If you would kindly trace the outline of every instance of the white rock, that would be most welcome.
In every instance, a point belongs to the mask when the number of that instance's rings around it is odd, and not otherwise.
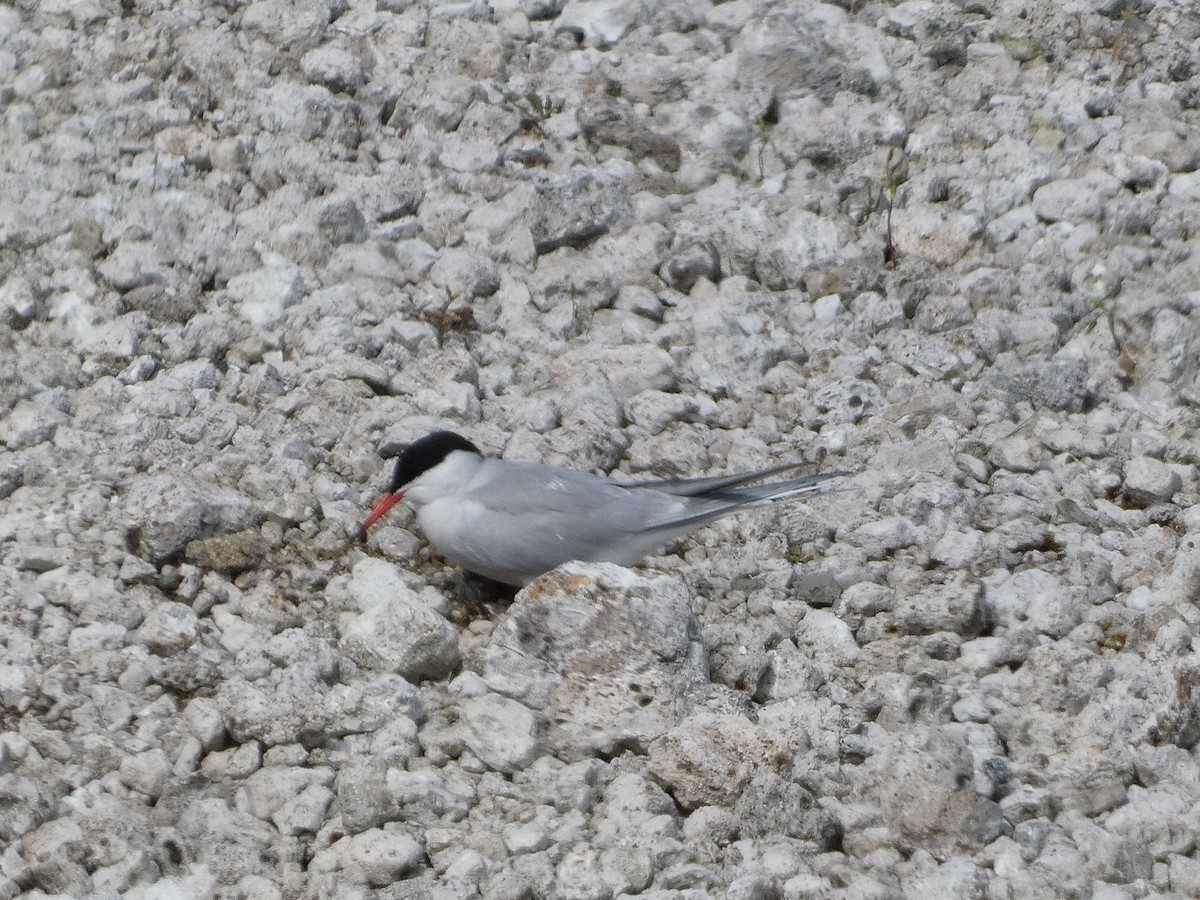
[[[955,570],[965,568],[978,557],[983,545],[983,533],[975,529],[968,529],[964,531],[949,530],[939,539],[930,552],[930,557],[950,569]]]
[[[501,162],[502,155],[494,140],[458,137],[452,135],[443,140],[439,161],[448,168],[459,172],[477,174],[489,172],[497,168]]]
[[[1174,175],[1171,179],[1168,189],[1170,195],[1190,203],[1200,201],[1200,172],[1188,172]]]
[[[285,670],[274,670],[260,682],[252,683],[238,677],[232,677],[220,684],[216,698],[231,738],[240,742],[256,739],[271,745],[297,743],[321,732],[329,721],[324,701],[328,686],[319,678],[316,668],[298,665]]]
[[[0,309],[4,309],[19,320],[27,321],[33,317],[36,312],[36,296],[28,280],[18,275],[14,275],[6,280],[0,288]]]
[[[382,675],[376,678],[357,680],[349,684],[336,684],[331,688],[325,704],[332,727],[343,733],[372,733],[391,725],[397,725],[400,718],[408,719],[413,725],[422,718],[422,710],[417,689],[405,679],[395,675]]]
[[[579,29],[590,44],[601,47],[607,47],[617,43],[648,12],[641,0],[568,0],[559,16],[556,24],[560,28]]]
[[[182,473],[137,476],[131,479],[125,493],[125,507],[119,521],[125,529],[136,529],[140,537],[139,555],[154,562],[160,562],[183,551],[191,541],[244,530],[265,513],[257,504],[238,492]]]
[[[1182,488],[1182,478],[1176,470],[1161,461],[1148,457],[1139,457],[1125,462],[1124,473],[1124,488],[1129,497],[1136,502],[1146,505],[1158,502],[1168,502]]]
[[[871,559],[882,559],[892,553],[916,542],[917,536],[912,524],[904,517],[892,517],[885,519],[869,522],[860,526],[844,538],[853,544],[861,547]]]
[[[840,246],[840,239],[836,225],[830,220],[807,211],[799,211],[793,215],[786,227],[782,238],[767,247],[762,248],[758,266],[761,272],[778,272],[778,287],[798,287],[804,285],[804,277],[808,269],[828,262],[836,257]]]
[[[234,888],[244,900],[282,900],[283,894],[279,885],[264,876],[256,875],[247,875],[240,879]]]
[[[154,749],[123,758],[120,767],[120,778],[123,784],[156,800],[161,795],[166,784],[172,773],[173,767],[171,761],[162,750]]]
[[[334,45],[323,45],[307,52],[301,59],[301,70],[310,83],[323,85],[334,92],[351,92],[363,84],[367,78],[362,65],[358,58],[344,48]]]
[[[1086,595],[1082,586],[1069,585],[1057,576],[1043,570],[1027,570],[1003,576],[999,580],[985,579],[985,602],[990,616],[995,621],[1011,624],[1026,620],[1039,630],[1056,637],[1064,637],[1080,622],[1086,608]]]
[[[689,396],[667,393],[660,391],[647,390],[635,395],[625,403],[625,415],[635,424],[653,434],[659,432],[673,421],[686,420],[699,413],[700,405],[697,399]]]
[[[478,885],[486,875],[488,870],[487,860],[478,851],[468,848],[455,853],[453,858],[446,867],[444,876],[449,883],[465,887]]]
[[[254,773],[244,783],[245,809],[261,820],[271,820],[281,808],[295,800],[311,786],[327,786],[333,782],[333,773],[327,769],[310,769],[298,766],[269,766]]]
[[[201,770],[205,776],[214,781],[241,781],[259,769],[262,763],[262,748],[256,740],[227,750],[208,753],[201,761]]]
[[[1074,223],[1100,218],[1103,212],[1106,195],[1091,179],[1060,179],[1041,186],[1035,192],[1033,198],[1033,209],[1039,218],[1048,222],[1068,221]]]
[[[521,592],[494,632],[483,654],[482,674],[489,687],[538,710],[546,724],[545,740],[560,758],[582,758],[630,744],[644,745],[671,728],[687,705],[690,691],[708,673],[686,589],[676,578],[645,575],[613,565],[569,563],[540,579]]]
[[[28,448],[53,439],[55,433],[60,425],[68,420],[61,411],[23,400],[0,421],[0,442],[10,450],[18,450]]]
[[[816,299],[813,304],[813,309],[815,320],[819,322],[827,323],[833,321],[843,309],[840,296],[833,294]]]
[[[136,639],[153,652],[163,654],[176,652],[186,649],[196,642],[200,633],[199,620],[190,606],[180,603],[168,602],[160,604],[150,611],[136,633]]]
[[[431,609],[425,598],[406,585],[395,568],[384,562],[368,558],[356,564],[349,588],[363,612],[342,625],[340,644],[342,651],[360,665],[380,671],[397,673],[410,680],[447,677],[459,664],[458,633],[441,615]]]
[[[984,623],[983,585],[957,571],[944,582],[901,592],[887,618],[891,626],[906,634],[930,634],[945,631],[968,635],[977,633]]]
[[[97,622],[73,629],[67,643],[68,650],[73,656],[78,658],[90,653],[116,649],[123,645],[127,630],[119,624],[110,622]]]
[[[815,660],[834,666],[850,665],[858,658],[860,651],[854,636],[847,624],[838,617],[827,611],[818,609],[810,609],[797,626],[795,637],[798,646],[808,649],[812,653]]]
[[[496,694],[470,697],[461,707],[461,718],[467,729],[466,741],[472,752],[490,767],[508,774],[524,768],[539,754],[538,723],[535,714],[520,703]]]
[[[285,262],[235,276],[230,280],[226,288],[240,315],[253,325],[265,329],[273,328],[281,323],[289,307],[298,301],[305,291],[304,280],[298,268]]]
[[[418,867],[425,854],[419,842],[409,835],[390,830],[376,828],[358,834],[345,840],[346,845],[343,851],[346,868],[356,869],[371,886],[381,887],[392,884]]]
[[[283,835],[293,836],[308,833],[316,834],[325,820],[326,811],[334,798],[333,792],[326,786],[319,784],[313,784],[304,789],[299,795],[286,802],[271,816],[271,820]]]
[[[500,274],[497,265],[484,255],[468,250],[454,248],[443,252],[427,275],[431,283],[445,289],[449,296],[457,296],[467,299],[490,296],[500,288]]]
[[[76,615],[82,616],[91,613],[88,617],[103,620],[116,619],[119,613],[120,596],[111,580],[103,578],[65,566],[61,566],[44,572],[34,580],[34,587],[44,600],[64,607]]]
[[[688,810],[702,805],[732,805],[761,770],[788,776],[792,769],[792,754],[788,747],[754,723],[736,716],[700,713],[688,719],[650,745],[650,770],[656,780],[667,788],[676,801]]]
[[[121,291],[129,291],[135,288],[151,284],[170,283],[170,263],[167,255],[157,244],[144,240],[124,240],[99,264],[98,269],[108,282]]]
[[[555,895],[562,897],[589,898],[589,900],[603,900],[612,896],[612,892],[602,877],[596,850],[584,844],[579,844],[567,850],[556,869]]]
[[[158,880],[150,884],[143,884],[132,887],[123,895],[126,900],[207,900],[213,896],[217,888],[217,879],[209,867],[202,864],[191,864],[186,867],[184,874],[169,876]]]
[[[260,33],[273,43],[282,48],[302,48],[316,46],[326,31],[330,18],[331,6],[326,2],[296,5],[288,0],[254,0],[245,9],[241,24],[247,31]]]
[[[503,832],[504,843],[511,854],[518,854],[536,852],[545,849],[550,843],[550,838],[545,828],[535,822],[530,822],[524,824],[507,826]]]

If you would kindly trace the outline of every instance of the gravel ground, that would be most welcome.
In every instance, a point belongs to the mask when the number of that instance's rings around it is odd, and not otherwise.
[[[831,4],[737,0],[16,0],[0,11],[0,900],[614,898],[1023,900],[1200,896],[1200,505],[1200,14],[1192,0],[844,0]],[[352,542],[403,444],[438,426],[463,432],[490,454],[635,477],[731,472],[790,460],[855,474],[800,504],[716,523],[638,569],[566,566],[511,599],[447,566],[424,542],[410,512],[394,512],[364,546]]]

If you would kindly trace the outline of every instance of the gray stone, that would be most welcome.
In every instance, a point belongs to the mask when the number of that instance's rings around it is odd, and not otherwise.
[[[295,666],[268,679],[263,683],[251,683],[235,678],[222,683],[217,698],[227,730],[233,739],[243,743],[251,739],[260,740],[269,745],[295,743],[321,732],[327,723],[327,715],[322,701],[327,689],[315,670],[300,666]]]
[[[396,831],[376,828],[356,835],[348,839],[343,854],[345,868],[356,870],[368,884],[377,887],[389,886],[410,873],[422,863],[424,851],[419,842],[409,835]]]
[[[59,426],[67,421],[67,416],[56,408],[47,408],[45,404],[37,404],[24,399],[0,421],[0,441],[10,450],[21,450],[52,440]]]
[[[163,603],[152,609],[136,632],[136,639],[154,653],[163,654],[170,654],[186,649],[196,642],[200,634],[200,626],[197,616],[190,606],[180,603]]]
[[[718,281],[720,276],[720,263],[715,248],[709,244],[694,244],[682,248],[673,254],[662,266],[660,274],[665,282],[671,287],[683,293],[688,293],[699,279],[704,278],[712,282]]]
[[[326,811],[335,797],[333,792],[323,784],[314,784],[305,788],[300,794],[286,802],[271,816],[271,820],[283,835],[294,836],[306,833],[315,834],[325,821]]]
[[[520,898],[1127,897],[1197,894],[1196,647],[1200,512],[1196,502],[1200,196],[1195,35],[1181,3],[783,3],[616,0],[228,0],[207,4],[50,0],[0,5],[0,132],[5,150],[0,230],[0,898]],[[552,574],[513,601],[432,558],[404,509],[360,546],[351,538],[388,479],[391,450],[434,428],[460,429],[493,455],[644,478],[749,469],[775,458],[857,473],[809,504],[709,524],[631,578],[579,568]]]
[[[904,518],[895,517],[863,524],[847,537],[850,542],[863,548],[871,559],[881,559],[916,542],[917,536],[910,522]]]
[[[777,241],[760,249],[756,267],[760,277],[769,286],[776,289],[804,287],[809,270],[822,265],[835,258],[840,243],[837,228],[833,222],[805,210],[793,215]]]
[[[416,723],[424,717],[417,689],[405,679],[395,675],[382,675],[368,680],[358,680],[350,684],[334,684],[327,697],[325,705],[331,728],[342,734],[371,733],[390,728],[394,738],[401,730],[406,731],[411,727],[415,734]]]
[[[589,176],[553,182],[540,189],[531,229],[536,251],[540,255],[565,246],[579,246],[607,232],[618,223],[629,219],[632,213],[629,196],[622,185],[608,184]]]
[[[1009,374],[999,374],[998,381],[1019,397],[1027,400],[1040,407],[1078,413],[1090,408],[1095,399],[1090,382],[1092,372],[1082,359],[1030,363]]]
[[[1074,223],[1101,218],[1105,200],[1116,192],[1120,185],[1112,176],[1095,175],[1084,179],[1064,179],[1053,181],[1037,189],[1033,196],[1033,209],[1040,218],[1047,222],[1069,221]]]
[[[67,650],[82,663],[88,655],[116,649],[123,645],[127,630],[117,623],[105,622],[98,622],[73,629],[67,643]]]
[[[336,196],[322,203],[317,215],[317,227],[330,243],[336,245],[352,242],[362,241],[367,235],[368,230],[366,221],[363,214],[353,199],[347,196]]]
[[[285,806],[293,801],[311,786],[327,786],[333,782],[333,773],[327,769],[316,770],[294,766],[271,766],[259,770],[247,778],[243,786],[246,799],[245,808],[259,819],[270,820]]]
[[[984,590],[982,585],[969,578],[956,577],[943,584],[936,584],[920,590],[907,590],[902,592],[889,614],[884,614],[884,618],[903,634],[931,634],[943,631],[950,631],[963,636],[978,634],[985,622],[983,601]]]
[[[249,498],[234,491],[182,475],[137,476],[127,490],[122,524],[136,536],[137,552],[154,563],[181,553],[191,541],[244,530],[265,514],[265,510]]]
[[[781,833],[791,837],[811,842],[823,849],[830,849],[841,839],[841,828],[833,816],[818,805],[812,793],[799,784],[785,778],[775,771],[766,770],[756,773],[740,794],[735,807],[735,814],[742,824],[741,833],[745,838]]]
[[[399,811],[399,803],[389,790],[386,765],[381,760],[368,757],[360,757],[345,765],[338,771],[335,784],[336,801],[332,808],[333,813],[341,818],[343,824],[349,833],[354,834],[371,829],[395,818]]]
[[[592,45],[606,47],[617,43],[646,13],[643,7],[635,2],[606,3],[599,0],[566,0],[558,19],[558,27],[581,32]]]
[[[37,298],[28,280],[18,275],[14,275],[6,280],[0,287],[0,309],[4,310],[6,316],[17,323],[26,322],[32,319],[36,312],[37,306]]]
[[[1139,457],[1126,462],[1124,468],[1124,490],[1128,497],[1138,504],[1145,505],[1161,502],[1169,502],[1182,487],[1182,478],[1176,470],[1160,461],[1149,457]]]
[[[740,80],[747,84],[760,85],[767,91],[783,94],[801,89],[818,96],[831,97],[841,77],[845,63],[823,38],[823,24],[818,17],[800,14],[797,10],[784,9],[767,16],[752,18],[740,32],[735,49],[735,58]]]
[[[395,568],[381,560],[365,559],[356,565],[348,589],[363,611],[343,625],[339,647],[352,659],[360,665],[383,672],[393,672],[411,680],[446,677],[459,665],[458,636],[452,625],[429,607],[424,598],[406,585]]]
[[[161,750],[156,749],[125,757],[120,768],[120,777],[123,784],[130,788],[146,795],[152,799],[157,799],[162,793],[172,772],[173,767],[168,757]]]
[[[320,84],[336,92],[351,93],[365,82],[366,74],[359,59],[345,48],[335,45],[322,45],[306,52],[300,62],[302,71],[310,83]]]
[[[442,252],[428,274],[428,278],[433,284],[444,288],[449,296],[467,299],[490,296],[498,290],[501,282],[499,269],[491,260],[481,254],[467,250],[453,249]]]
[[[525,767],[538,755],[539,747],[537,718],[529,709],[517,702],[494,694],[487,694],[469,698],[462,706],[462,720],[467,730],[466,742],[471,751],[490,767],[509,774]]]
[[[679,581],[663,576],[646,576],[608,564],[571,564],[543,577],[521,592],[484,650],[481,671],[487,686],[540,712],[546,723],[545,741],[561,758],[578,758],[624,746],[645,746],[674,726],[692,691],[703,678],[704,660],[686,590]]]
[[[281,48],[293,50],[314,47],[324,35],[330,19],[331,5],[323,2],[298,7],[287,0],[254,0],[247,7],[242,18],[242,27],[252,32],[256,31]]]
[[[756,776],[764,772],[786,777],[792,771],[792,758],[788,748],[749,721],[734,716],[699,713],[686,720],[650,745],[650,771],[684,808],[693,809],[701,805],[729,805],[737,799]]]
[[[246,321],[257,328],[269,330],[282,324],[288,309],[302,297],[306,290],[305,283],[298,268],[280,259],[275,264],[236,276],[228,281],[227,290],[239,313]]]
[[[985,580],[986,589],[984,601],[989,619],[1011,626],[1026,620],[1039,630],[1062,638],[1081,621],[1085,610],[1085,595],[1080,587],[1069,585],[1060,578],[1048,572],[1036,570],[1026,570],[1009,575],[1005,573]]]
[[[256,741],[252,741],[227,750],[208,753],[201,762],[201,770],[204,775],[214,781],[240,781],[258,770],[262,763],[262,746]]]

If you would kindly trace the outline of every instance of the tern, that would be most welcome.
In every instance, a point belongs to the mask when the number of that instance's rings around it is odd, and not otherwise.
[[[619,483],[594,474],[533,463],[485,458],[471,441],[450,431],[437,431],[414,442],[400,453],[388,492],[361,526],[360,538],[393,507],[406,498],[416,508],[418,523],[434,549],[461,568],[504,584],[523,586],[566,561],[609,562],[631,567],[656,550],[718,518],[809,494],[829,479],[850,474],[841,470],[755,485],[756,481],[800,467],[796,462],[736,475]]]

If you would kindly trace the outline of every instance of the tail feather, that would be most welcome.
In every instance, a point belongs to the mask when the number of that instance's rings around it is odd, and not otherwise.
[[[773,503],[813,491],[824,481],[834,478],[849,475],[849,471],[834,471],[834,472],[815,474],[777,482],[738,488],[734,490],[724,490],[712,495],[713,499],[745,503]]]
[[[719,500],[722,493],[745,484],[801,467],[802,463],[788,463],[753,472],[722,476],[654,480],[632,483],[624,486],[633,489],[648,489],[683,497],[711,497]]]
[[[827,480],[852,474],[847,471],[835,471],[760,485],[715,491],[709,490],[700,495],[690,494],[684,496],[697,496],[712,500],[714,505],[698,510],[692,514],[650,524],[641,530],[645,533],[660,532],[685,532],[708,522],[745,509],[769,505],[816,491]]]

